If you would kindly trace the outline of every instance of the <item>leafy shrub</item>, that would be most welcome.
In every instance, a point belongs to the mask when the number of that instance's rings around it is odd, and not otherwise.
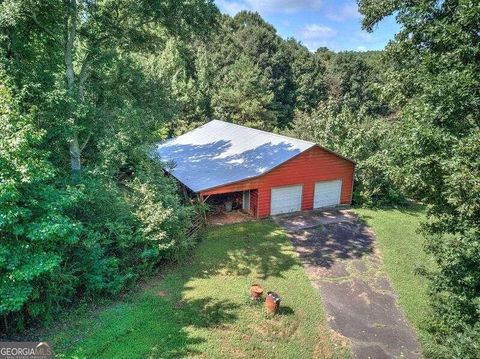
[[[51,315],[52,304],[72,288],[68,286],[58,286],[58,281],[69,281],[68,275],[55,276],[60,272],[63,264],[63,247],[77,244],[82,229],[81,225],[65,213],[76,203],[77,191],[71,188],[60,189],[52,182],[56,172],[46,158],[47,154],[38,149],[38,145],[41,141],[43,133],[36,129],[30,116],[21,116],[17,110],[17,105],[5,86],[0,84],[0,162],[0,238],[0,315],[23,312],[33,317],[40,316],[47,317]]]

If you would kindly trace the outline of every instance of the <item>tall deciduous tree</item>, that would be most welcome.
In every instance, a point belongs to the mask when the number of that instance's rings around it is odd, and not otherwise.
[[[372,206],[399,204],[405,201],[401,191],[397,189],[392,179],[389,151],[390,147],[391,125],[381,118],[376,118],[368,114],[366,109],[354,110],[344,105],[340,109],[334,100],[320,102],[316,108],[305,112],[297,111],[290,129],[285,133],[293,137],[305,139],[322,145],[356,161],[354,193],[353,201],[357,204]]]
[[[65,83],[66,101],[69,105],[64,114],[64,126],[68,127],[69,154],[72,173],[76,177],[81,170],[82,162],[82,153],[103,120],[94,116],[95,98],[97,94],[88,85],[89,78],[102,78],[105,74],[99,71],[103,63],[112,61],[122,54],[141,49],[152,49],[164,42],[162,33],[168,33],[175,36],[184,37],[194,34],[202,35],[209,31],[208,26],[213,22],[218,10],[210,0],[179,1],[90,1],[78,0],[52,1],[38,3],[26,1],[7,1],[3,6],[10,9],[16,8],[13,15],[38,32],[37,36],[55,44],[57,53],[62,53]],[[11,46],[11,51],[15,51],[15,30],[9,35]]]
[[[171,133],[177,135],[181,134],[192,129],[205,122],[211,117],[211,111],[210,104],[211,98],[212,80],[213,76],[211,72],[210,64],[210,60],[206,52],[205,45],[198,43],[193,44],[189,47],[181,41],[173,39],[169,39],[160,54],[153,54],[149,56],[148,65],[148,72],[150,76],[157,77],[158,79],[169,95],[174,111],[170,121]]]
[[[4,73],[0,72],[0,125],[3,136],[0,140],[0,313],[0,331],[46,320],[65,306],[87,298],[116,294],[141,276],[150,273],[161,260],[176,256],[192,242],[184,235],[191,211],[179,201],[174,181],[161,175],[161,165],[149,158],[149,147],[158,137],[158,131],[165,122],[176,115],[177,94],[160,78],[149,72],[147,59],[162,52],[168,39],[200,41],[214,24],[218,11],[212,2],[207,0],[163,1],[8,0],[0,2],[0,71],[5,70],[13,96],[4,91]],[[69,172],[80,182],[72,187]]]

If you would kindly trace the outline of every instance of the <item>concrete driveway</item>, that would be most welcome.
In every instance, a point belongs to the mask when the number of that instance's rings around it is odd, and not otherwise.
[[[418,358],[422,357],[414,332],[407,321],[402,309],[398,306],[396,296],[383,269],[382,258],[376,246],[374,233],[350,211],[341,211],[319,212],[313,211],[291,215],[277,216],[273,219],[285,229],[298,253],[310,279],[321,295],[326,309],[327,319],[332,330],[351,343],[352,350],[356,358]]]

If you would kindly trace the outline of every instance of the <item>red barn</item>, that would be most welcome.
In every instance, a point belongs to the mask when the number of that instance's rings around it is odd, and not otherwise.
[[[221,121],[214,120],[186,134],[159,144],[156,151],[160,159],[166,163],[166,170],[187,188],[205,199],[220,196],[230,195],[241,200],[241,207],[257,218],[261,218],[277,214],[350,204],[352,199],[353,179],[355,163],[351,160],[313,143]]]

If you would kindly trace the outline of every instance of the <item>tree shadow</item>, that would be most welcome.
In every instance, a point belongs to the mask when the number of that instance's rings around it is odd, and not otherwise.
[[[246,149],[238,154],[238,149],[233,150],[232,141],[220,140],[202,144],[188,144],[178,143],[173,139],[157,146],[155,156],[166,163],[166,169],[175,177],[195,192],[214,187],[258,176],[288,160],[301,152],[290,143],[283,141],[276,143],[269,142],[250,149]]]
[[[177,358],[203,354],[195,347],[208,340],[199,336],[194,336],[185,329],[190,327],[199,328],[210,328],[234,322],[238,318],[234,311],[239,308],[239,305],[227,300],[216,300],[210,297],[189,300],[171,301],[162,305],[170,306],[172,310],[167,316],[161,315],[164,321],[163,326],[169,333],[159,333],[164,338],[165,334],[169,340],[151,343],[149,357],[170,358]]]
[[[329,268],[339,261],[349,259],[359,259],[364,256],[373,253],[374,235],[368,227],[361,221],[343,222],[326,224],[318,227],[291,233],[291,239],[303,263],[324,268]]]
[[[250,302],[246,302],[250,281],[251,274],[256,273],[256,278],[266,280],[271,277],[284,278],[284,272],[299,264],[292,254],[293,249],[289,250],[283,232],[278,230],[274,225],[265,225],[268,221],[247,223],[240,225],[228,225],[220,227],[216,227],[207,240],[203,241],[188,262],[164,277],[161,283],[161,287],[169,291],[169,300],[177,311],[172,317],[182,327],[178,334],[183,335],[186,327],[214,328],[235,322],[238,318],[237,311],[243,306],[251,306]],[[226,293],[230,287],[223,287],[221,278],[232,277],[235,281],[248,283],[240,297],[225,300],[239,292]],[[195,346],[201,338],[186,337],[183,351],[188,355],[203,354],[196,352]],[[163,355],[171,354],[172,358],[179,353],[179,347],[163,347]],[[211,294],[202,298],[190,299],[192,290],[198,294],[199,287],[202,292]],[[282,316],[295,314],[290,307],[281,307]],[[204,281],[216,276],[213,283]]]
[[[274,236],[283,235],[283,232],[276,230],[269,232],[260,229],[265,228],[263,223],[251,222],[242,226],[236,225],[227,225],[217,229],[216,228],[217,238],[203,245],[207,248],[206,253],[215,254],[215,261],[198,273],[197,276],[201,278],[207,278],[219,274],[223,274],[229,276],[248,276],[254,271],[257,275],[257,279],[266,280],[271,277],[275,277],[284,278],[284,272],[298,264],[294,256],[289,252],[285,250],[285,242],[276,240]],[[231,231],[236,232],[245,232],[234,234],[240,236],[241,240],[233,241],[226,238]],[[200,263],[207,264],[210,259],[202,257]],[[254,229],[250,232],[244,230],[246,227]],[[255,232],[255,227],[261,230]],[[270,230],[276,227],[268,227]]]
[[[177,358],[203,354],[197,349],[207,338],[192,335],[188,328],[210,328],[234,322],[237,318],[235,311],[239,308],[238,304],[228,300],[219,300],[208,296],[200,298],[188,299],[182,298],[181,292],[171,294],[166,291],[159,291],[150,289],[143,293],[137,293],[127,302],[118,303],[78,322],[71,323],[70,327],[64,325],[61,329],[69,334],[63,337],[57,333],[53,346],[56,357],[107,358],[128,358],[139,357],[162,358]],[[181,281],[177,286],[182,287]],[[91,335],[85,336],[86,332]]]

